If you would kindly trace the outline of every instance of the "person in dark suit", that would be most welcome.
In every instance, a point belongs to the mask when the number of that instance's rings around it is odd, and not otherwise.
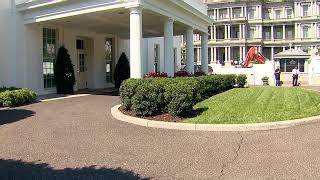
[[[281,82],[280,84],[281,80],[280,82],[281,75],[281,72],[278,66],[276,70],[275,69],[275,74],[276,86],[281,86]]]

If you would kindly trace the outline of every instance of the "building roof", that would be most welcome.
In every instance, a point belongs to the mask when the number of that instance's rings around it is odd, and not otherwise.
[[[311,56],[307,53],[301,50],[297,49],[290,49],[283,51],[279,53],[274,56],[275,59],[295,59],[306,58],[310,58]]]

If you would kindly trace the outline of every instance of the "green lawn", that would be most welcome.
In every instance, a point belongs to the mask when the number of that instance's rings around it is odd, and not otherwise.
[[[233,124],[256,123],[279,121],[289,120],[320,115],[320,93],[296,88],[257,87],[251,87],[253,88],[234,89],[212,97],[211,98],[197,104],[195,108],[200,108],[204,110],[202,114],[194,118],[187,119],[184,121],[188,123],[211,124]]]

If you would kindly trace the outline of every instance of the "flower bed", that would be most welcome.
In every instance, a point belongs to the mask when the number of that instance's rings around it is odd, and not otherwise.
[[[33,91],[26,89],[10,88],[6,88],[2,87],[4,88],[0,88],[0,107],[13,107],[22,105],[34,102],[35,101],[37,96],[36,95]]]
[[[191,77],[177,78],[162,78],[140,79],[129,79],[123,83],[120,89],[120,98],[123,110],[132,111],[138,116],[151,116],[168,113],[173,116],[182,116],[191,112],[195,104],[205,99],[214,95],[228,90],[233,88],[237,82],[238,76],[234,75],[212,75],[208,76]]]

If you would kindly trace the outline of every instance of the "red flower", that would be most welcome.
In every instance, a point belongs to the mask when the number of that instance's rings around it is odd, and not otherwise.
[[[144,75],[144,78],[164,78],[168,77],[167,73],[163,72],[161,73],[148,73]]]

